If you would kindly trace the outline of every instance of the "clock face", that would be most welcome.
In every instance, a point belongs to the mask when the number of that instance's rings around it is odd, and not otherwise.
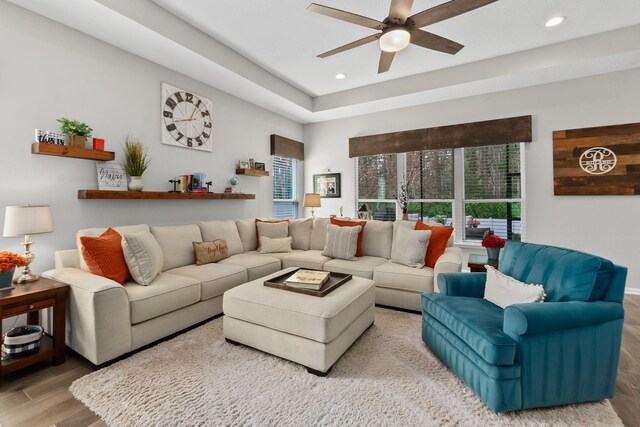
[[[207,151],[212,151],[212,118],[211,114],[212,104],[209,99],[164,83],[162,83],[162,142],[166,144]]]

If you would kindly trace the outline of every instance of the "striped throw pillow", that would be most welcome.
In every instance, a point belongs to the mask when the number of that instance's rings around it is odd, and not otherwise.
[[[357,259],[356,256],[358,236],[362,228],[361,226],[345,227],[329,224],[327,227],[327,232],[324,249],[322,255],[329,257],[352,261]]]
[[[415,230],[405,227],[399,227],[396,234],[391,256],[391,261],[410,267],[421,268],[425,265],[425,257],[431,234],[430,230]]]

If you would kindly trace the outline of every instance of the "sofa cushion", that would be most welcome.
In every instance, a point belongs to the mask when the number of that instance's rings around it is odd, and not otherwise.
[[[504,310],[488,301],[481,298],[448,296],[434,293],[424,293],[422,300],[423,313],[432,317],[457,336],[489,364],[494,365],[511,365],[515,364],[516,343],[502,331]]]
[[[418,268],[422,268],[425,264],[425,256],[431,235],[431,231],[417,230],[411,230],[402,226],[397,232],[393,246],[391,260],[399,264],[405,265],[409,267]]]
[[[202,236],[201,240],[208,241],[212,241],[218,239],[224,239],[227,243],[228,250],[230,255],[242,254],[245,251],[235,221],[231,220],[219,220],[217,221],[213,221],[199,222],[198,225],[201,231]],[[254,237],[254,249],[255,247],[255,224],[253,229]]]
[[[393,222],[387,221],[370,220],[366,222],[366,226],[362,238],[362,253],[365,255],[390,259],[393,237]]]
[[[373,279],[377,287],[416,292],[432,292],[434,288],[434,270],[428,267],[418,268],[409,267],[390,261],[376,267],[374,270]]]
[[[347,260],[355,260],[357,255],[361,236],[362,227],[358,225],[354,226],[341,226],[330,224],[327,228],[327,235],[323,252],[322,250],[322,255],[329,257]]]
[[[129,282],[123,285],[128,295],[131,311],[131,323],[136,324],[168,313],[198,302],[201,298],[201,287],[199,281],[189,277],[166,273],[160,273],[149,286],[142,286],[134,282]]]
[[[300,218],[298,219],[291,219],[289,222],[289,234],[292,238],[292,249],[310,250],[311,235],[313,228],[313,218]]]
[[[89,269],[81,254],[82,246],[80,241],[80,237],[85,236],[91,236],[95,237],[99,236],[107,230],[107,226],[102,228],[92,228],[79,230],[76,234],[76,245],[77,245],[79,261],[80,265],[80,269],[85,271],[89,271]],[[121,234],[142,231],[149,231],[148,225],[144,224],[140,224],[138,225],[121,226],[111,227]]]
[[[247,252],[255,250],[257,246],[257,240],[256,231],[255,218],[247,218],[245,219],[236,220],[236,225],[239,236],[242,243],[243,248],[243,252]]]
[[[393,224],[393,228],[394,238],[395,240],[395,234],[399,226],[415,229],[416,221],[402,220],[396,220]],[[455,238],[454,233],[452,233],[447,242],[446,247],[453,247]],[[442,224],[434,222],[422,222],[425,224],[434,227],[444,227]]]
[[[280,259],[266,255],[237,254],[219,262],[218,264],[225,264],[243,267],[247,270],[248,276],[248,280],[254,280],[272,273],[281,269],[281,263]]]
[[[373,278],[373,272],[376,267],[389,261],[385,258],[368,256],[365,256],[358,258],[354,261],[348,261],[340,259],[334,259],[329,261],[324,264],[324,270],[333,272],[349,274],[360,277],[371,279]]]
[[[163,262],[163,254],[161,248],[149,230],[144,230],[139,232],[125,233],[122,234],[122,246],[125,259],[132,277],[138,284],[146,286],[150,284],[162,270]]]
[[[313,249],[308,251],[300,251],[289,254],[285,257],[282,258],[282,268],[297,267],[306,268],[310,269],[323,270],[324,264],[332,259],[322,255],[320,250],[315,250]]]
[[[347,284],[321,298],[301,294],[263,286],[263,280],[257,280],[239,286],[226,292],[223,301],[223,308],[225,315],[234,318],[323,343],[328,343],[334,340],[366,310],[374,304],[375,290],[372,281],[359,278],[355,278]]]
[[[289,236],[288,227],[290,222],[286,219],[272,220],[262,219],[256,218],[255,223],[256,227],[257,239],[257,244],[255,248],[256,250],[260,248],[261,243],[260,239],[261,237],[276,238],[285,238]]]
[[[508,242],[504,249],[499,268],[500,272],[526,283],[543,284],[547,296],[546,301],[552,302],[561,301],[593,301],[601,298],[608,286],[614,267],[612,262],[594,255],[568,249],[531,243],[513,242]]]
[[[310,249],[314,250],[318,250],[322,251],[324,249],[326,237],[327,229],[328,224],[329,226],[329,218],[314,218],[313,224],[313,228],[311,234],[310,245]]]
[[[131,276],[127,264],[125,260],[121,242],[122,237],[118,232],[110,228],[98,237],[88,236],[84,236],[80,237],[82,248],[82,257],[86,262],[91,273],[113,280],[120,284],[124,284]]]
[[[168,271],[167,273],[193,278],[201,283],[201,300],[206,300],[221,295],[228,290],[234,287],[246,282],[248,278],[247,270],[243,267],[234,265],[225,265],[219,263],[215,264],[197,265],[192,265],[181,267]]]
[[[430,230],[432,234],[429,241],[425,258],[425,265],[429,267],[434,268],[437,261],[444,252],[453,233],[453,227],[433,226],[418,220],[415,226],[415,230]]]
[[[271,238],[264,236],[259,236],[260,246],[258,250],[259,254],[282,253],[288,253],[292,252],[292,240],[291,236],[280,238]]]
[[[213,241],[197,242],[196,241],[192,242],[193,247],[195,264],[200,265],[217,262],[221,260],[229,257],[228,249],[226,241],[223,239],[218,239]]]
[[[332,217],[330,220],[330,225],[335,225],[339,227],[361,227],[358,234],[357,243],[357,249],[355,255],[356,257],[360,257],[363,255],[362,246],[363,238],[364,234],[364,230],[367,224],[367,221],[342,220]],[[327,239],[329,238],[329,227],[328,230]],[[326,240],[325,242],[325,251],[326,249]]]
[[[151,232],[162,249],[164,256],[164,261],[162,271],[166,271],[175,268],[195,263],[194,254],[193,241],[199,242],[203,240],[201,235],[200,228],[195,224],[188,225],[166,226],[151,226]]]

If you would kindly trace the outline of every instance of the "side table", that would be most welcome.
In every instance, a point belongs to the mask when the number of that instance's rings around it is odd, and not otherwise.
[[[27,314],[28,324],[40,324],[40,310],[53,307],[53,337],[44,334],[37,352],[0,361],[0,374],[6,374],[47,359],[52,358],[55,365],[65,362],[65,324],[66,296],[69,289],[69,285],[47,278],[42,278],[31,283],[15,285],[14,289],[0,292],[0,319],[17,316],[23,314]]]
[[[486,272],[484,265],[490,265],[497,269],[499,266],[499,261],[496,259],[488,259],[487,255],[471,254],[470,253],[468,261],[468,266],[471,272]]]

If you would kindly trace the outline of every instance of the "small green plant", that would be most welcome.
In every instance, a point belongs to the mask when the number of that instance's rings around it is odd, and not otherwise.
[[[340,206],[339,211],[340,218],[341,217],[343,217],[343,211],[344,207],[342,206]]]
[[[130,176],[142,176],[145,171],[148,167],[150,163],[150,159],[147,154],[146,150],[138,138],[127,136],[124,146],[125,156],[125,160],[122,166],[127,174]]]
[[[61,131],[66,134],[81,136],[88,136],[94,130],[85,123],[62,117],[56,120],[61,123]]]

